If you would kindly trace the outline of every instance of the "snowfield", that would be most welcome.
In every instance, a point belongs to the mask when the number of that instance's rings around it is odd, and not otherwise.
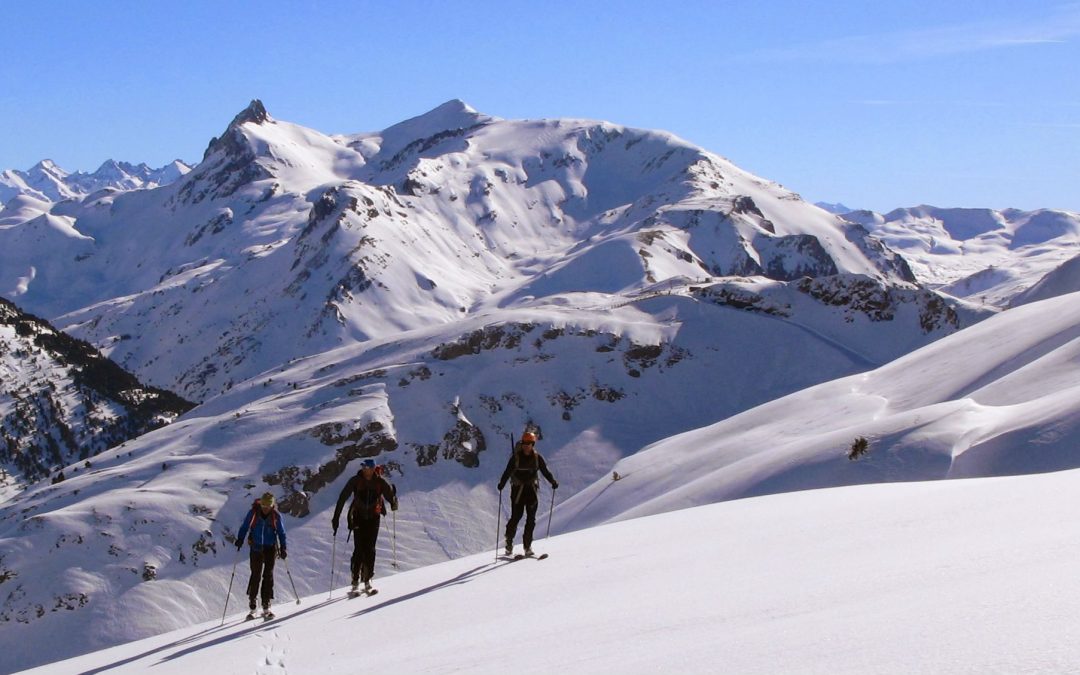
[[[379,579],[379,595],[346,600],[342,588],[305,597],[298,607],[287,590],[279,591],[276,621],[246,623],[236,596],[224,626],[215,621],[35,669],[31,673],[434,673],[470,672],[587,673],[729,672],[738,673],[874,673],[1072,672],[1080,661],[1075,609],[1080,600],[1080,580],[1075,571],[1080,532],[1076,525],[1080,470],[1029,476],[834,488],[733,501],[612,524],[551,538],[536,545],[552,557],[543,561],[495,562],[488,552]],[[288,586],[283,570],[278,570],[278,589]],[[237,570],[238,583],[246,582],[247,570]]]

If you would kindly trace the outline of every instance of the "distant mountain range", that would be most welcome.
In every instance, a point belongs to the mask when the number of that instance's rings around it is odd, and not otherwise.
[[[109,189],[122,191],[162,186],[174,182],[190,171],[191,167],[178,159],[160,168],[154,170],[144,163],[136,164],[108,160],[92,173],[75,172],[71,173],[63,169],[50,160],[43,160],[27,171],[7,170],[0,172],[0,206],[19,196],[29,197],[41,201],[56,202],[71,199],[80,199],[99,191]]]
[[[1050,209],[1030,211],[920,206],[895,210],[883,215],[865,210],[846,213],[842,217],[865,227],[892,249],[901,253],[921,282],[956,297],[992,307],[1006,307],[1045,276],[1080,254],[1080,213]],[[1068,286],[1054,286],[1059,293],[1080,290],[1080,283]]]

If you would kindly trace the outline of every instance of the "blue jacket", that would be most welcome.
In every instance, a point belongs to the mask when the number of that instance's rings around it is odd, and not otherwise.
[[[257,501],[246,515],[237,535],[237,540],[242,541],[247,534],[247,540],[253,551],[258,551],[268,548],[273,548],[277,542],[282,550],[286,548],[286,536],[281,517],[274,507],[265,517]]]

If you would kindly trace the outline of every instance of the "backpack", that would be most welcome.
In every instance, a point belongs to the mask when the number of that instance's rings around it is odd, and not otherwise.
[[[376,491],[376,495],[373,504],[369,505],[361,500],[361,492],[358,488],[358,482],[353,491],[353,499],[347,514],[348,529],[355,529],[354,525],[357,520],[368,520],[373,517],[380,517],[385,511],[383,504],[383,480],[375,481]],[[361,510],[366,507],[371,509],[367,514],[361,514]],[[375,477],[381,477],[381,473],[377,466]],[[359,472],[357,478],[361,477]]]
[[[510,476],[511,485],[523,486],[527,483],[519,476],[519,470],[531,471],[532,477],[532,486],[535,491],[539,488],[539,453],[534,450],[532,456],[531,467],[522,465],[523,454],[515,449],[513,469]]]

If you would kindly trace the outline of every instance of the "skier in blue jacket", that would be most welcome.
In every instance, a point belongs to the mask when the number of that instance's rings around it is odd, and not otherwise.
[[[254,613],[256,606],[256,596],[260,595],[260,585],[263,614],[269,614],[271,601],[274,597],[273,588],[273,572],[276,556],[285,559],[287,555],[286,536],[281,517],[275,507],[273,494],[267,492],[253,504],[237,534],[236,546],[239,551],[246,540],[250,547],[251,575],[247,590],[249,598],[249,609]]]

